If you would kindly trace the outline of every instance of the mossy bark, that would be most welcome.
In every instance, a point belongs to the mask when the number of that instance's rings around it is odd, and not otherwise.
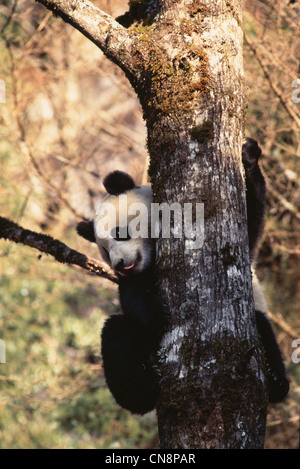
[[[163,2],[155,22],[145,28],[132,29],[137,36],[136,61],[145,65],[135,87],[140,97],[148,130],[148,145],[150,156],[149,172],[153,188],[155,202],[204,204],[205,228],[205,239],[202,249],[188,249],[189,237],[160,239],[157,244],[157,265],[162,291],[170,308],[171,320],[159,353],[162,378],[162,392],[158,407],[158,421],[161,448],[263,448],[266,405],[264,382],[255,327],[248,245],[244,183],[241,159],[245,103],[242,51],[241,5],[239,1],[226,1],[212,2],[207,0],[199,2]]]
[[[266,410],[265,388],[255,324],[248,244],[245,195],[241,157],[245,114],[245,95],[242,52],[241,2],[237,0],[167,0],[139,1],[138,13],[134,8],[122,23],[129,27],[135,19],[143,20],[143,25],[124,28],[85,0],[37,0],[59,14],[99,46],[107,56],[123,69],[140,98],[148,131],[148,147],[150,155],[149,173],[156,203],[204,203],[205,239],[201,249],[189,249],[191,239],[186,235],[181,238],[159,239],[157,245],[157,270],[162,292],[170,308],[170,323],[159,352],[159,360],[162,376],[162,391],[157,410],[161,448],[259,448],[263,447]]]

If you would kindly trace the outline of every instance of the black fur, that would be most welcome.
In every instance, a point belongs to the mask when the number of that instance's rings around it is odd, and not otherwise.
[[[143,414],[152,410],[155,406],[159,392],[159,376],[155,363],[155,355],[162,337],[167,318],[167,311],[157,295],[153,270],[149,270],[137,276],[119,278],[119,292],[123,315],[116,315],[109,318],[106,322],[102,331],[101,349],[105,376],[108,386],[117,402],[124,408],[136,414]]]
[[[259,311],[255,311],[258,331],[261,339],[267,368],[267,375],[269,398],[269,402],[273,403],[282,401],[288,393],[289,389],[289,383],[286,377],[285,367],[283,362],[281,353],[274,334],[270,321],[264,313]]]
[[[134,188],[135,186],[134,180],[131,177],[131,176],[124,172],[116,170],[105,177],[103,184],[108,193],[112,195],[119,195],[125,192]]]
[[[253,259],[255,248],[263,230],[265,206],[265,200],[266,188],[265,181],[258,164],[258,161],[261,155],[261,150],[256,141],[248,137],[242,149],[242,159],[245,171],[247,211],[249,245],[251,261]]]
[[[256,141],[250,138],[247,138],[242,150],[242,159],[245,172],[247,211],[248,227],[249,247],[251,260],[253,260],[255,249],[262,232],[264,223],[266,188],[265,181],[258,164],[258,161],[261,155],[261,150]],[[289,391],[289,383],[286,377],[285,367],[283,361],[282,356],[269,320],[264,312],[259,311],[255,311],[258,331],[260,336],[267,366],[267,375],[269,398],[269,402],[278,402],[282,401]]]
[[[154,271],[154,264],[141,274],[124,277],[119,276],[119,289],[120,301],[123,313],[110,317],[106,322],[102,331],[102,353],[105,376],[109,388],[118,403],[123,407],[134,413],[143,414],[154,408],[159,394],[159,375],[155,366],[155,356],[165,329],[168,315],[166,308],[157,295]],[[250,254],[252,259],[263,225],[265,202],[265,182],[257,162],[262,152],[256,142],[248,138],[243,148],[242,155],[246,178],[248,227]],[[256,320],[265,355],[268,373],[269,398],[270,402],[281,401],[287,394],[289,387],[280,351],[270,323],[263,312],[256,311]],[[134,183],[131,177],[119,171],[115,171],[107,176],[104,182],[107,191],[111,194],[118,195],[134,187]],[[95,240],[92,222],[81,222],[77,228],[79,234],[87,239]]]
[[[93,221],[82,221],[78,223],[76,229],[78,234],[84,238],[85,239],[93,243],[96,243]]]

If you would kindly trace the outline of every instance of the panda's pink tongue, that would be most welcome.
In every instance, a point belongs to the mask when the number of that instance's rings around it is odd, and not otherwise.
[[[124,270],[129,270],[133,268],[135,264],[133,262],[130,266],[124,267]]]

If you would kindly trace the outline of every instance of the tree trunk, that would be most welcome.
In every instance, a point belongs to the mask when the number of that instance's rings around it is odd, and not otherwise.
[[[189,234],[184,232],[182,238],[176,238],[173,229],[170,239],[158,239],[157,262],[161,291],[170,308],[170,323],[159,353],[162,376],[162,391],[157,411],[161,448],[263,448],[266,408],[265,389],[256,333],[248,243],[245,196],[241,158],[245,113],[245,96],[243,71],[241,3],[237,0],[169,1],[151,2],[151,13],[145,8],[144,15],[148,16],[149,25],[125,30],[88,2],[73,0],[38,0],[61,15],[91,39],[116,63],[125,71],[141,100],[148,131],[148,147],[150,155],[150,173],[155,202],[166,203],[192,204],[195,222],[197,203],[204,203],[204,225],[205,237],[203,246],[191,250],[193,240]],[[81,17],[86,15],[91,19],[84,22]]]
[[[200,249],[188,249],[192,239],[185,235],[180,239],[174,238],[158,240],[157,261],[162,291],[170,308],[171,322],[160,351],[160,362],[162,373],[162,393],[158,408],[158,421],[161,448],[263,448],[265,417],[265,401],[263,384],[260,380],[261,368],[256,336],[248,248],[245,196],[241,159],[245,103],[242,50],[241,2],[208,1],[190,3],[184,2],[164,2],[157,22],[143,32],[143,43],[137,51],[138,60],[148,64],[143,78],[136,86],[145,114],[148,132],[148,145],[150,156],[150,173],[155,202],[190,204],[204,203],[205,241]]]

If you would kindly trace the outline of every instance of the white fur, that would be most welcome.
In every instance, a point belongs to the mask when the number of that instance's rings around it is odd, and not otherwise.
[[[267,306],[265,298],[262,290],[253,267],[252,265],[252,277],[253,293],[254,297],[255,309],[256,311],[265,312],[267,308]]]
[[[122,258],[125,266],[135,265],[132,273],[139,273],[149,266],[152,260],[154,249],[154,241],[150,237],[150,233],[152,192],[150,186],[142,186],[133,188],[125,193],[117,196],[108,194],[103,201],[98,207],[94,221],[94,227],[97,245],[104,260],[115,269]],[[137,215],[130,213],[130,207],[134,204],[144,204],[148,212],[148,219],[149,237],[140,237],[122,241],[117,241],[112,237],[111,230],[116,226],[115,217],[118,225],[121,218],[120,226],[124,226],[129,223]],[[252,279],[255,309],[264,313],[267,307],[265,298],[255,272],[255,266],[251,265]],[[103,213],[106,213],[106,226],[103,223]],[[122,216],[124,220],[124,224],[122,225]]]
[[[123,194],[117,196],[109,194],[98,207],[94,221],[94,226],[96,241],[103,259],[116,270],[119,262],[122,258],[125,266],[135,265],[131,273],[139,273],[149,266],[152,260],[154,248],[154,243],[150,236],[150,230],[148,237],[139,237],[126,240],[115,240],[112,235],[112,231],[116,226],[125,227],[138,215],[134,211],[137,204],[143,204],[148,213],[148,226],[150,229],[151,212],[152,192],[150,186],[141,186],[130,190]],[[105,218],[102,216],[105,212]],[[134,208],[133,212],[130,209]],[[123,271],[118,273],[124,273]]]

